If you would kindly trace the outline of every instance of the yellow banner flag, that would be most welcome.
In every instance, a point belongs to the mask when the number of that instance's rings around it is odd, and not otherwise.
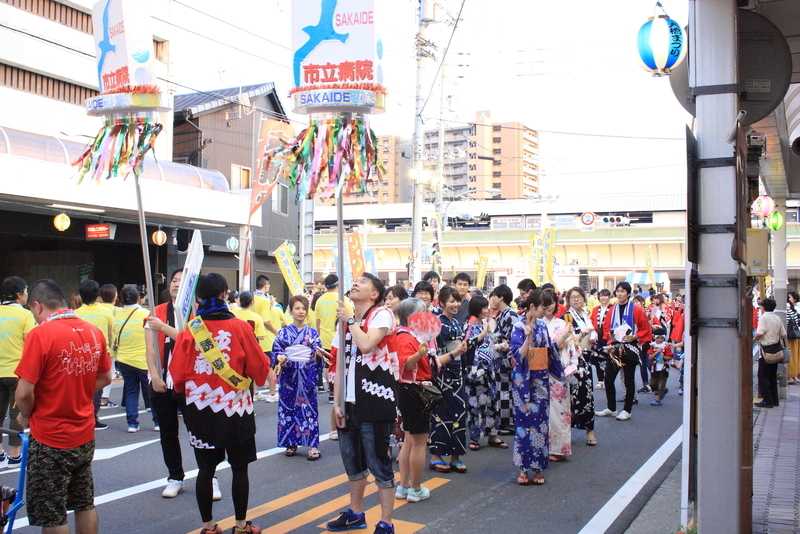
[[[366,263],[364,257],[363,249],[361,245],[359,233],[354,231],[347,234],[347,244],[350,261],[351,272],[353,280],[361,276],[361,275],[366,269]]]
[[[554,285],[556,291],[558,291],[557,283],[555,283],[553,271],[553,263],[555,251],[556,231],[557,230],[548,228],[543,230],[542,264],[543,263],[548,281]]]
[[[288,242],[284,242],[274,253],[279,267],[286,283],[289,288],[292,295],[301,295],[305,293],[305,286],[291,252],[288,246]]]
[[[652,253],[651,246],[648,246],[645,250],[645,256],[646,266],[649,277],[650,283],[650,287],[656,288],[656,278],[653,266]]]
[[[476,280],[476,286],[480,288],[484,286],[488,265],[489,258],[485,256],[480,256],[479,259]]]

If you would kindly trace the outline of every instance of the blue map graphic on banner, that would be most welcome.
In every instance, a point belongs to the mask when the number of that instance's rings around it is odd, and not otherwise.
[[[333,26],[334,13],[336,6],[338,0],[322,0],[320,19],[316,26],[308,26],[302,29],[309,35],[309,40],[295,52],[293,63],[294,83],[296,87],[300,87],[300,70],[301,64],[323,41],[336,40],[345,43],[349,37],[349,33],[337,33]]]

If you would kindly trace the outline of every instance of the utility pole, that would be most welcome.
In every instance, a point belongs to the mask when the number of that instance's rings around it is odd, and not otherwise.
[[[422,177],[423,171],[424,134],[421,112],[425,102],[424,81],[425,59],[434,59],[433,50],[436,46],[425,38],[428,25],[434,21],[429,14],[429,0],[419,0],[419,24],[416,39],[417,74],[415,125],[414,132],[413,157],[414,177]],[[419,255],[422,243],[422,229],[423,185],[414,180],[413,185],[412,239],[409,257],[409,283],[412,288],[421,278],[421,267]]]
[[[445,174],[444,170],[445,160],[445,121],[446,91],[445,85],[446,75],[446,63],[443,62],[441,69],[441,78],[440,82],[441,86],[439,123],[438,136],[438,147],[437,178],[435,189],[435,213],[441,213],[442,193],[442,186]]]

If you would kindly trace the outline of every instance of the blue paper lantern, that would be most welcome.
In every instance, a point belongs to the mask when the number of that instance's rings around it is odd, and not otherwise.
[[[232,236],[226,241],[226,245],[228,249],[234,251],[239,249],[239,241],[236,237]]]
[[[640,65],[655,77],[670,75],[673,68],[680,64],[686,55],[687,47],[686,35],[680,24],[664,14],[652,17],[640,28],[638,35],[638,49]]]

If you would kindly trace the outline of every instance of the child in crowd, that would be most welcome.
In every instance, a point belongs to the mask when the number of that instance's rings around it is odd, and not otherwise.
[[[656,406],[662,405],[662,400],[666,392],[666,386],[669,370],[669,364],[672,359],[672,352],[666,340],[665,330],[657,328],[654,332],[654,341],[651,345],[649,350],[652,369],[652,382],[654,391],[657,391],[657,396],[655,400],[651,402],[651,405]]]
[[[321,341],[317,331],[306,323],[309,307],[308,298],[297,294],[289,300],[289,311],[293,319],[293,323],[282,328],[278,333],[272,347],[272,354],[279,363],[275,371],[278,376],[279,384],[278,431],[278,446],[286,447],[285,456],[295,456],[298,446],[311,447],[307,460],[313,461],[320,458],[319,443],[319,413],[317,401],[317,381],[318,371],[323,368],[323,360],[320,353]]]

